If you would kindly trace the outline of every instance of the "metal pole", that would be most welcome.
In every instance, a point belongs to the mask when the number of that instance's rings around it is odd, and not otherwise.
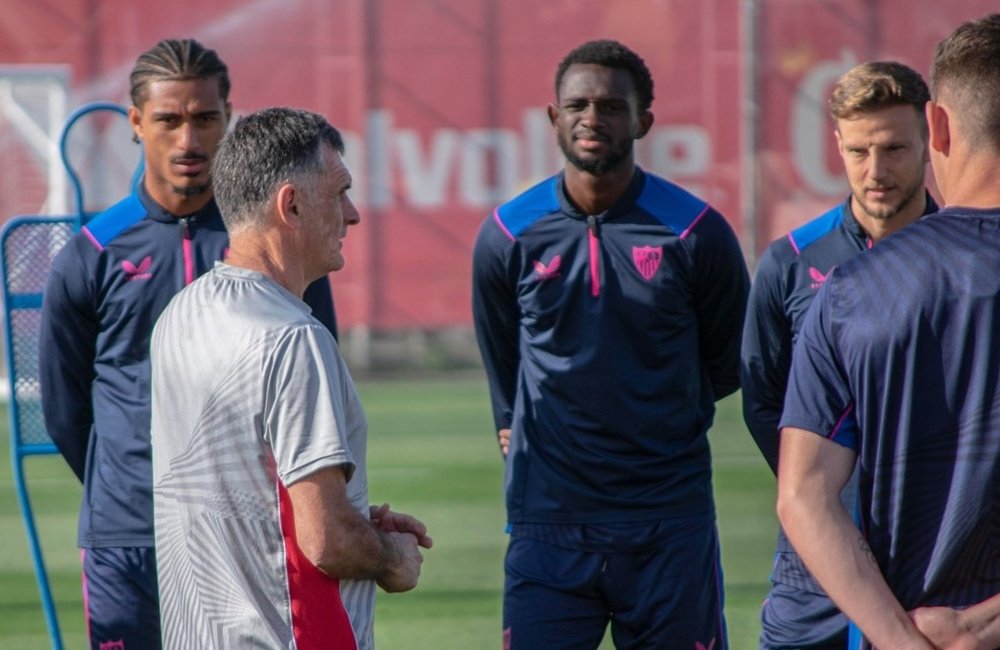
[[[759,225],[757,216],[759,207],[758,179],[759,115],[758,96],[757,53],[759,42],[757,25],[760,12],[759,0],[743,0],[741,29],[742,51],[741,61],[743,82],[742,103],[741,154],[741,222],[743,229],[745,252],[750,268],[755,268],[759,241],[758,230]]]

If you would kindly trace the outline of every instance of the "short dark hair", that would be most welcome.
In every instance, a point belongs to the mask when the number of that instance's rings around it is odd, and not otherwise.
[[[875,61],[860,64],[852,68],[839,79],[831,95],[828,104],[831,115],[838,119],[845,119],[863,113],[899,105],[909,105],[918,111],[925,120],[924,107],[930,96],[928,86],[920,74],[911,68],[901,63],[893,61]]]
[[[322,144],[328,145],[340,153],[344,154],[344,144],[341,134],[321,115],[304,110],[278,107],[261,110],[239,119],[232,130],[221,141],[212,164],[212,173],[214,194],[225,224],[230,231],[246,226],[259,225],[266,206],[279,186],[284,183],[303,180],[307,175],[319,173],[323,169]]]
[[[130,75],[130,94],[133,105],[138,109],[146,101],[148,84],[154,81],[205,79],[216,77],[219,83],[220,95],[224,102],[229,100],[230,84],[227,67],[214,50],[206,48],[195,39],[164,39],[138,57]]]
[[[964,129],[963,133],[969,140],[988,143],[995,151],[1000,151],[1000,62],[1000,14],[996,13],[962,24],[937,46],[931,70],[931,93],[936,102],[944,94],[956,110],[956,118]]]
[[[558,99],[562,80],[569,67],[575,64],[594,64],[627,71],[631,77],[639,104],[639,109],[644,112],[649,110],[654,98],[652,77],[643,59],[625,45],[613,40],[602,39],[586,42],[572,50],[559,64],[555,77],[555,92]]]

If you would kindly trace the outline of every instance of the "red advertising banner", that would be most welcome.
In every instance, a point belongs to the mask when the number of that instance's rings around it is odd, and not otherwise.
[[[757,132],[755,224],[756,250],[847,197],[849,192],[834,137],[834,123],[827,111],[827,99],[838,78],[857,63],[873,60],[895,60],[908,65],[929,79],[929,69],[937,43],[961,23],[997,10],[996,3],[983,0],[923,4],[917,12],[909,0],[844,0],[817,2],[798,0],[769,0],[759,3],[757,26],[756,75],[759,120],[753,124]],[[933,176],[928,166],[927,179],[933,190]]]
[[[380,0],[271,0],[151,3],[116,0],[66,0],[57,4],[10,0],[0,16],[0,100],[0,219],[20,213],[65,213],[73,208],[54,143],[68,111],[92,99],[128,102],[128,73],[137,55],[164,37],[194,37],[218,51],[230,68],[234,109],[238,115],[269,105],[291,105],[319,111],[344,131],[362,222],[345,240],[346,269],[332,277],[342,327],[384,331],[469,325],[470,251],[478,226],[494,206],[562,167],[544,106],[554,99],[553,77],[559,60],[575,45],[592,38],[619,38],[643,56],[655,77],[654,130],[636,147],[639,164],[700,194],[725,213],[753,256],[770,240],[845,197],[846,191],[823,103],[835,78],[854,63],[871,58],[897,58],[926,73],[935,43],[961,21],[990,11],[986,0],[958,0],[915,11],[907,0],[765,0],[737,3],[730,0]],[[93,126],[78,140],[76,157],[94,186],[90,201],[106,204],[124,193],[138,149],[122,124]]]

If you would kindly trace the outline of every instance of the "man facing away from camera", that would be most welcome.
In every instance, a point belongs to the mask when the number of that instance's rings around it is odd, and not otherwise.
[[[566,161],[565,170],[498,208],[481,228],[474,249],[473,291],[474,322],[489,381],[494,419],[506,464],[505,485],[510,537],[505,563],[503,618],[504,646],[517,649],[597,648],[609,624],[617,648],[725,648],[727,644],[722,608],[722,587],[707,435],[717,401],[738,389],[740,339],[749,281],[736,236],[720,213],[683,189],[636,166],[632,145],[652,127],[652,77],[642,59],[618,41],[590,41],[571,51],[559,65],[555,78],[556,101],[547,111]]]
[[[223,140],[213,164],[216,196],[231,240],[228,258],[178,294],[157,321],[152,340],[152,431],[155,522],[163,619],[163,646],[169,650],[247,648],[372,648],[376,583],[387,591],[407,591],[417,585],[422,557],[419,548],[432,545],[423,524],[410,516],[369,506],[366,467],[367,423],[358,395],[333,336],[311,314],[301,297],[308,284],[344,267],[343,238],[361,218],[347,194],[353,180],[343,160],[344,144],[339,132],[318,114],[289,109],[267,109],[243,118]]]
[[[83,486],[77,541],[82,550],[84,604],[91,649],[116,647],[158,649],[160,634],[154,541],[150,445],[149,342],[154,323],[172,296],[224,257],[229,240],[214,200],[210,164],[231,116],[229,71],[216,52],[191,39],[163,40],[138,57],[130,75],[132,103],[127,116],[144,154],[145,174],[133,193],[87,222],[55,258],[44,296],[39,356],[42,403],[47,431]],[[329,282],[323,277],[311,286],[306,297],[316,316],[334,333],[336,328]]]
[[[931,162],[945,207],[883,241],[871,251],[842,264],[825,283],[804,322],[795,349],[783,415],[778,480],[778,515],[788,537],[820,584],[867,638],[863,644],[885,649],[1000,648],[1000,345],[1000,65],[1000,13],[961,25],[937,47],[931,73],[931,99],[926,106]],[[838,497],[858,461],[860,532]]]
[[[741,376],[744,417],[748,427],[773,472],[777,472],[780,419],[794,344],[813,298],[836,267],[938,207],[923,185],[928,152],[925,105],[929,98],[928,87],[917,71],[897,62],[881,61],[858,64],[839,79],[828,102],[835,125],[834,133],[851,192],[847,200],[772,243],[761,257],[751,291],[743,339]],[[848,621],[805,568],[780,527],[770,589],[762,608],[760,649],[844,649],[848,639]],[[853,513],[857,490],[854,479],[844,489],[841,501]]]

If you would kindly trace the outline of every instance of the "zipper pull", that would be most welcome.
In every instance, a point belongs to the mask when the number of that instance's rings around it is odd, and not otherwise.
[[[599,223],[597,217],[593,215],[587,215],[588,237],[589,265],[591,288],[591,295],[596,298],[600,295],[600,283],[599,260],[600,255],[599,230]]]
[[[183,217],[179,219],[181,227],[182,239],[187,240],[192,240],[189,223],[191,217]]]

